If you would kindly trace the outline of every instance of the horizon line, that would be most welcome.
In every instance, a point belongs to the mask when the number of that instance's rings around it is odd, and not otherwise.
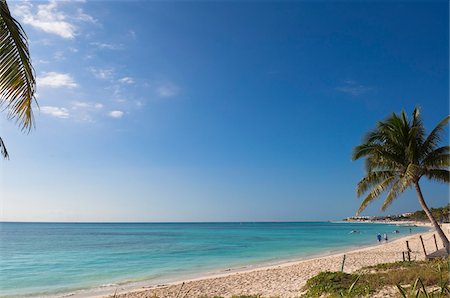
[[[328,222],[345,222],[342,220],[315,220],[293,221],[8,221],[0,220],[0,223],[68,223],[91,224],[187,224],[191,223],[196,224],[222,223],[237,223],[235,224],[244,223],[303,223],[307,222],[311,223]]]

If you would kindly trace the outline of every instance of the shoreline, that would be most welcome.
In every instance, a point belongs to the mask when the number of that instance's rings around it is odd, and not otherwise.
[[[391,241],[362,246],[355,246],[339,249],[298,258],[280,260],[266,263],[262,263],[240,267],[221,269],[215,272],[205,273],[201,273],[197,276],[191,277],[181,277],[159,282],[155,285],[155,281],[147,280],[132,282],[127,282],[120,284],[114,284],[102,287],[83,289],[64,294],[60,293],[57,297],[110,297],[115,294],[119,297],[125,298],[144,297],[152,295],[156,292],[176,291],[180,290],[182,283],[186,288],[191,284],[208,284],[216,280],[234,278],[238,276],[247,275],[275,270],[282,270],[291,267],[299,266],[316,261],[322,261],[326,259],[341,259],[344,254],[358,254],[373,250],[382,249],[387,246],[391,246],[412,238],[417,238],[418,234],[426,235],[434,233],[429,231],[424,231],[406,235]],[[414,224],[417,226],[432,228],[430,224],[425,224],[421,222],[409,222],[404,224]],[[365,222],[370,224],[373,223],[396,225],[400,223],[396,222]],[[161,297],[169,296],[169,294],[157,294]],[[238,288],[237,292],[230,294],[242,294]],[[213,295],[222,295],[228,297],[223,293],[216,293]],[[288,297],[290,296],[277,295],[281,297]],[[242,293],[246,295],[252,293]],[[305,283],[307,280],[301,280]]]

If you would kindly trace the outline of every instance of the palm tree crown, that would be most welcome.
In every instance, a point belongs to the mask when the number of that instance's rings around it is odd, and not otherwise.
[[[379,122],[376,128],[366,135],[362,144],[353,148],[353,160],[365,157],[366,176],[361,179],[357,185],[357,197],[369,192],[358,209],[357,214],[363,211],[369,203],[379,197],[382,193],[388,192],[382,207],[383,211],[403,192],[408,188],[414,186],[417,193],[419,202],[442,241],[447,253],[450,253],[450,242],[430,211],[425,201],[418,181],[424,176],[431,180],[443,183],[449,183],[450,178],[449,171],[450,161],[449,146],[440,146],[441,135],[450,118],[448,115],[426,136],[424,126],[417,107],[409,120],[404,110],[400,116],[394,113],[384,121]]]
[[[448,168],[450,164],[449,146],[439,146],[442,132],[449,121],[450,116],[446,116],[431,132],[427,137],[425,131],[418,107],[416,108],[409,119],[404,111],[399,115],[394,113],[384,121],[378,123],[376,129],[366,135],[362,144],[353,149],[353,161],[365,157],[366,176],[360,180],[357,186],[357,197],[369,192],[359,207],[358,214],[370,203],[386,191],[387,195],[382,206],[383,211],[404,191],[425,176],[434,181],[449,183],[449,173]]]

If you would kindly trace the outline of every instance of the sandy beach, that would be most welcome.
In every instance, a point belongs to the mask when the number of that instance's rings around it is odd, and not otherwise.
[[[350,273],[363,267],[381,263],[402,261],[402,252],[406,250],[406,240],[408,241],[411,251],[411,260],[424,260],[424,255],[418,234],[403,237],[394,241],[382,242],[373,246],[364,248],[316,258],[285,263],[256,269],[239,271],[231,271],[223,274],[195,279],[176,283],[151,287],[142,286],[138,289],[131,290],[125,287],[118,287],[116,297],[126,298],[157,297],[211,297],[216,296],[229,297],[236,295],[260,294],[265,297],[297,297],[302,293],[302,289],[308,279],[322,271],[339,271],[341,267],[344,253],[346,257],[343,271]],[[434,232],[421,233],[428,254],[436,250],[433,234]],[[450,224],[444,224],[443,228],[446,234],[450,234]],[[437,243],[440,249],[442,244],[437,236]],[[111,296],[99,295],[98,297],[113,297]]]

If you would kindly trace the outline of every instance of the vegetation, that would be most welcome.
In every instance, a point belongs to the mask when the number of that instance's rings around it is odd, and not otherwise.
[[[435,218],[439,221],[444,222],[449,222],[450,220],[450,204],[447,204],[449,205],[443,207],[437,208],[431,208],[431,212],[434,218]],[[415,212],[408,216],[407,217],[408,220],[423,221],[428,219],[426,214],[425,211],[421,210]]]
[[[449,241],[429,209],[425,201],[418,181],[424,176],[431,180],[443,183],[450,183],[450,174],[449,170],[450,162],[450,146],[439,146],[442,134],[450,119],[448,115],[426,136],[424,126],[417,107],[409,120],[404,110],[400,116],[394,113],[384,121],[379,122],[374,130],[366,134],[363,143],[353,148],[353,161],[365,157],[366,176],[358,183],[356,192],[358,197],[368,192],[357,212],[358,214],[364,210],[367,205],[379,197],[382,193],[388,192],[382,207],[384,211],[402,192],[411,187],[415,187],[420,205],[440,237],[447,251],[450,252],[450,245]]]
[[[277,297],[264,297],[260,294],[254,294],[252,295],[234,295],[230,298],[279,298]],[[202,296],[198,298],[225,298],[222,296],[214,296],[210,297],[206,296]]]
[[[448,273],[450,268],[448,260],[437,260],[432,262],[426,261],[388,263],[362,268],[353,274],[349,274],[341,272],[322,272],[308,280],[304,290],[308,291],[302,297],[318,297],[322,295],[329,297],[356,297],[367,296],[388,286],[399,288],[399,295],[403,295],[400,291],[400,287],[407,296],[403,297],[411,297],[408,293],[420,291],[418,298],[428,296],[419,296],[426,293],[432,297],[448,297],[449,292],[448,283]],[[435,291],[426,290],[427,287],[437,287]],[[417,284],[422,286],[418,289]],[[409,287],[404,285],[414,285]]]
[[[424,210],[419,210],[409,214],[405,214],[382,216],[360,217],[351,217],[344,219],[344,221],[351,220],[355,220],[362,221],[366,220],[385,221],[385,220],[390,221],[427,221],[429,220]],[[450,222],[450,204],[442,207],[436,208],[430,208],[430,212],[437,221],[446,223]]]
[[[15,119],[21,129],[29,132],[34,124],[32,105],[35,101],[35,76],[31,61],[26,34],[20,24],[12,17],[9,9],[6,0],[0,0],[0,41],[1,45],[0,52],[0,105],[7,111],[9,119]],[[5,144],[0,137],[0,153],[4,158],[8,158],[8,153]]]
[[[365,283],[360,282],[354,283],[357,281],[359,281],[360,277],[354,274],[349,274],[342,272],[322,272],[317,275],[311,278],[307,281],[306,288],[309,290],[302,297],[319,297],[323,295],[323,294],[328,295],[331,297],[343,297],[345,292],[349,297],[358,297],[367,295],[373,292],[374,290],[368,287]],[[350,289],[351,287],[351,291],[346,289]]]
[[[278,298],[276,297],[263,297],[263,296],[259,294],[254,294],[256,295],[234,295],[230,298]],[[198,297],[201,298],[223,298],[225,297],[219,296],[215,296],[209,297],[206,296],[202,297]]]
[[[431,291],[427,289],[419,277],[412,286],[408,288],[397,285],[397,289],[398,288],[402,297],[407,298],[422,298],[420,297],[427,298],[446,298],[450,296],[450,291],[448,286],[446,285],[441,286],[436,289]]]

